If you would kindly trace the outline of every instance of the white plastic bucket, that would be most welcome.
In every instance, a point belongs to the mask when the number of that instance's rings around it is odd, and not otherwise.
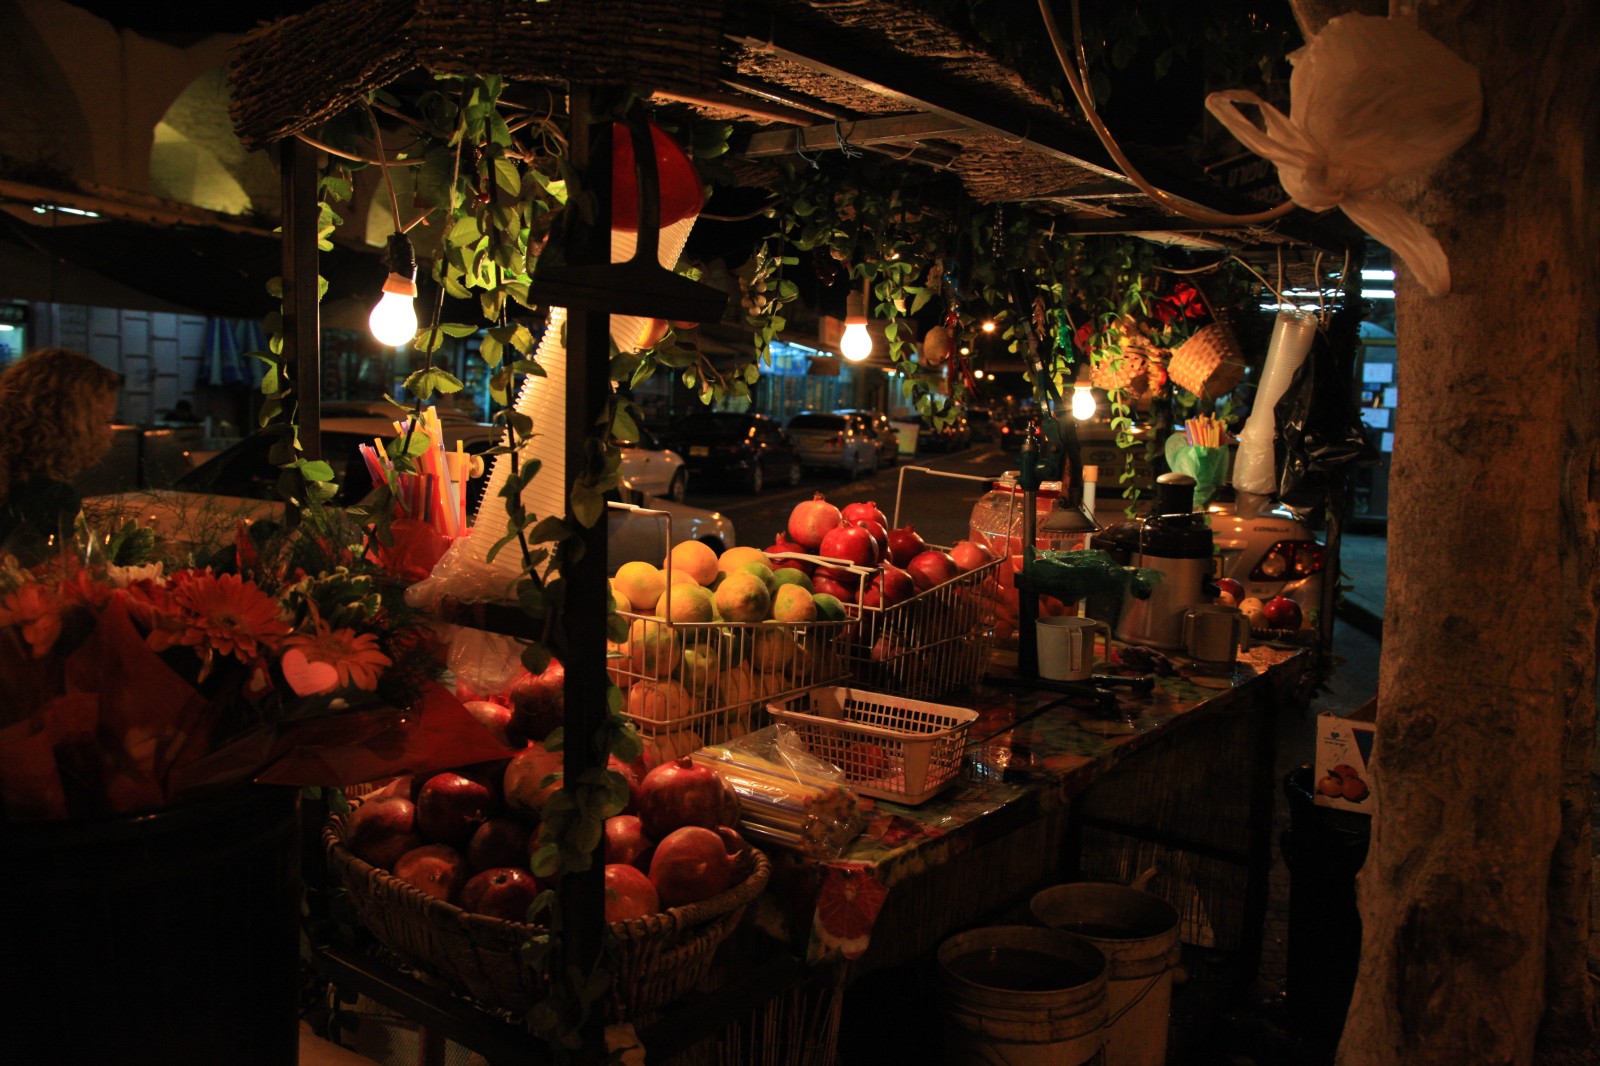
[[[1100,1062],[1107,1015],[1107,967],[1104,955],[1087,940],[1061,931],[1027,926],[999,926],[968,931],[945,940],[938,952],[947,1025],[950,1029],[945,1062],[966,1066],[1080,1066]]]
[[[1118,884],[1074,883],[1047,888],[1034,896],[1029,906],[1035,918],[1050,929],[1067,931],[1097,946],[1106,956],[1108,967],[1107,1016],[1104,1066],[1161,1066],[1165,1062],[1171,994],[1172,968],[1179,962],[1178,913],[1170,904],[1151,894]]]

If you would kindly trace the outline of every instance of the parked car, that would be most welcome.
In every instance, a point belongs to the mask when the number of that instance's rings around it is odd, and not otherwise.
[[[843,470],[850,478],[875,472],[881,463],[880,442],[875,431],[866,418],[858,414],[804,411],[791,417],[786,428],[795,443],[802,465],[815,469]]]
[[[238,522],[283,521],[284,505],[275,492],[280,470],[268,458],[274,436],[259,432],[226,449],[177,480],[174,489],[106,494],[85,499],[85,511],[92,516],[127,515],[169,537],[189,537],[199,542],[226,542]],[[373,484],[357,447],[377,436],[393,436],[392,426],[373,419],[334,418],[322,422],[322,453],[334,469],[341,486],[332,503],[338,506],[353,506],[369,493]],[[651,496],[628,484],[612,494],[618,501],[662,511],[671,516],[672,543],[700,539],[719,552],[736,544],[733,523],[722,514]],[[656,517],[614,508],[608,516],[608,563],[612,568],[635,559],[659,564],[665,552],[664,524]],[[474,433],[462,445],[467,452],[480,452],[492,445],[495,436]],[[475,505],[487,479],[481,476],[469,482],[469,505]],[[453,446],[455,434],[449,421],[443,422],[447,442]]]
[[[867,421],[878,442],[880,466],[898,466],[900,454],[900,437],[893,421],[883,412],[866,409],[837,409],[832,413],[844,415],[858,415]]]
[[[1033,422],[1034,417],[1031,413],[1023,412],[1008,416],[999,424],[996,435],[1002,451],[1019,451]]]
[[[695,414],[674,424],[665,436],[666,442],[684,458],[692,478],[699,484],[713,485],[737,482],[753,493],[760,493],[768,483],[776,482],[792,486],[798,485],[803,474],[800,457],[792,439],[777,422],[761,414],[708,411]]]
[[[970,446],[972,438],[970,425],[965,415],[958,414],[954,420],[935,429],[930,419],[914,414],[894,419],[898,422],[919,427],[917,450],[921,452],[950,452],[962,450]]]
[[[622,476],[627,485],[645,494],[682,502],[685,498],[689,474],[685,461],[678,453],[668,448],[648,429],[641,426],[639,440],[632,444],[621,444]]]
[[[638,442],[620,444],[623,478],[626,483],[646,494],[681,502],[685,498],[688,472],[681,456],[667,448],[645,427],[641,427]],[[386,400],[371,401],[334,401],[322,403],[321,410],[325,426],[331,418],[370,417],[390,422],[405,416],[403,411]],[[478,422],[464,412],[440,407],[438,416],[442,426],[470,425],[480,427],[490,440],[499,440],[499,426]],[[454,431],[446,429],[447,443],[454,444],[449,439]],[[465,434],[476,435],[477,431],[461,430]]]
[[[982,408],[970,408],[965,412],[971,431],[971,441],[986,443],[994,441],[996,437],[999,422],[989,410]]]

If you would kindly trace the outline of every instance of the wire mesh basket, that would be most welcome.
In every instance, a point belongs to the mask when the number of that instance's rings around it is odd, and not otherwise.
[[[961,769],[967,735],[978,714],[972,710],[844,687],[825,687],[769,707],[770,715],[794,728],[811,753],[840,767],[856,792],[909,805],[921,804],[955,781]]]
[[[642,732],[656,738],[668,734],[692,734],[682,745],[691,751],[705,743],[722,743],[764,724],[765,705],[817,686],[838,682],[848,674],[841,647],[853,624],[848,621],[793,623],[767,621],[752,623],[677,623],[633,612],[622,612],[629,625],[629,641],[613,648],[607,661],[610,678],[624,690],[624,712]]]
[[[843,649],[851,679],[866,686],[912,698],[938,696],[973,684],[984,674],[995,623],[994,599],[980,594],[980,587],[997,571],[1003,560],[996,558],[890,606],[863,605],[861,593],[846,609],[857,623]],[[993,483],[993,478],[939,471],[924,467],[903,467],[897,489],[893,525],[898,526],[906,473],[917,473],[982,483]],[[876,571],[851,566],[862,593]],[[943,546],[928,544],[930,550],[949,551]]]
[[[635,611],[618,611],[629,627],[626,640],[608,646],[608,677],[623,690],[623,712],[646,737],[647,751],[688,753],[708,743],[722,743],[764,724],[766,702],[844,679],[848,672],[840,649],[851,621],[730,621],[711,612],[708,620],[684,621],[671,609],[676,587],[671,542],[671,517],[668,512],[612,501],[610,508],[658,520],[662,528],[665,583],[660,606],[671,618]]]

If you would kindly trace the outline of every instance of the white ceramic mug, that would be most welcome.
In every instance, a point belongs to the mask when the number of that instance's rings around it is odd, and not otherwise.
[[[1249,650],[1250,629],[1247,617],[1235,607],[1220,605],[1201,605],[1189,609],[1183,617],[1183,645],[1190,657],[1203,662],[1218,663],[1234,663],[1239,650]]]
[[[1036,630],[1038,670],[1040,677],[1053,680],[1078,681],[1090,678],[1095,665],[1095,631],[1104,632],[1109,650],[1110,630],[1106,624],[1091,618],[1071,616],[1045,616],[1037,619]]]

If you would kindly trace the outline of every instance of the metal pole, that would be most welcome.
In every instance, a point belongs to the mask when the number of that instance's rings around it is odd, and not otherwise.
[[[320,460],[320,400],[321,372],[318,292],[317,201],[318,168],[315,150],[295,137],[280,142],[281,208],[283,227],[282,258],[284,365],[293,384],[299,437],[304,457]],[[291,521],[299,516],[291,509]]]
[[[607,591],[606,521],[604,516],[592,527],[579,530],[580,557],[562,566],[566,587],[563,616],[566,644],[564,775],[567,782],[576,782],[586,771],[606,765],[605,753],[596,751],[591,743],[606,715],[605,610]],[[586,445],[609,396],[609,316],[603,312],[571,309],[567,321],[566,498],[589,464]],[[600,956],[605,931],[603,861],[598,855],[588,871],[561,875],[560,902],[567,964],[588,975]],[[588,88],[574,85],[569,92],[569,156],[575,172],[584,176],[597,202],[596,219],[611,219],[611,154],[605,151],[590,159],[591,99]],[[577,266],[608,263],[610,256],[608,224],[574,227],[578,238],[567,245],[568,263]],[[604,1055],[604,1011],[596,1007],[583,1024],[581,1061],[599,1062]]]

